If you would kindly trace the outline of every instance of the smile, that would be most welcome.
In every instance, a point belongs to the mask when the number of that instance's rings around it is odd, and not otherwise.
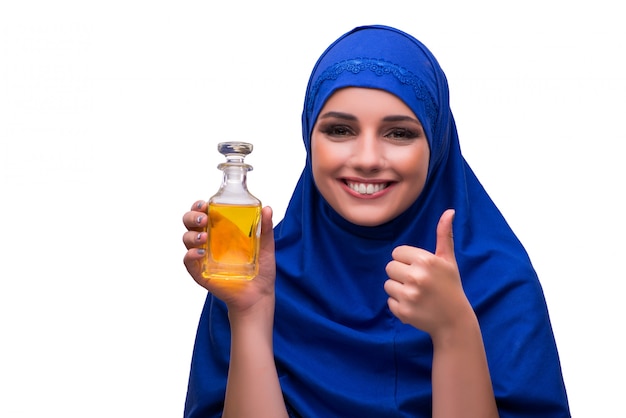
[[[360,194],[366,195],[370,195],[381,191],[388,187],[389,183],[357,183],[348,181],[346,183],[350,189]]]

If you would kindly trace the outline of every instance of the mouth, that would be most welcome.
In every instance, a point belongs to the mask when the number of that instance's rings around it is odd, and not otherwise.
[[[364,195],[371,195],[379,192],[387,188],[391,184],[387,182],[383,183],[367,183],[361,182],[345,181],[345,183],[350,189],[359,194]]]

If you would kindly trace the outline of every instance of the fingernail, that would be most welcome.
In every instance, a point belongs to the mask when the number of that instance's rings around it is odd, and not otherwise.
[[[197,253],[200,255],[204,255],[205,253],[205,249],[197,249]]]
[[[196,240],[200,241],[199,240],[201,239],[202,235],[202,233],[199,233],[196,238]]]
[[[196,219],[196,223],[199,224],[201,223],[204,217],[205,216],[199,215]]]
[[[204,202],[203,201],[199,201],[201,202],[198,202],[196,206],[197,208],[198,209],[199,209],[203,206]]]

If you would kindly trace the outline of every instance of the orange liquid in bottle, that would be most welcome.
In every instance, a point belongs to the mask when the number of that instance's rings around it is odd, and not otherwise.
[[[259,237],[261,206],[257,205],[247,205],[242,206],[210,203],[208,214],[208,242],[205,247],[206,253],[202,268],[202,276],[209,279],[246,280],[252,280],[258,273],[258,258],[260,246],[260,237]]]

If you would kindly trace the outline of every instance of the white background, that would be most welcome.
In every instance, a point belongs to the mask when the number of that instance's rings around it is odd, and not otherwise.
[[[449,78],[452,106],[467,159],[526,246],[541,277],[551,314],[574,417],[612,417],[623,410],[624,342],[624,304],[620,286],[624,278],[624,163],[626,75],[626,36],[619,2],[535,1],[396,1],[236,2],[132,0],[100,2],[26,0],[0,3],[0,376],[0,417],[181,417],[195,331],[205,292],[189,278],[183,266],[182,215],[196,199],[207,198],[216,191],[220,178],[216,142],[242,139],[255,143],[249,188],[275,211],[277,222],[282,216],[304,161],[299,115],[309,74],[319,54],[338,36],[357,25],[379,23],[400,27],[423,41],[438,58]]]

